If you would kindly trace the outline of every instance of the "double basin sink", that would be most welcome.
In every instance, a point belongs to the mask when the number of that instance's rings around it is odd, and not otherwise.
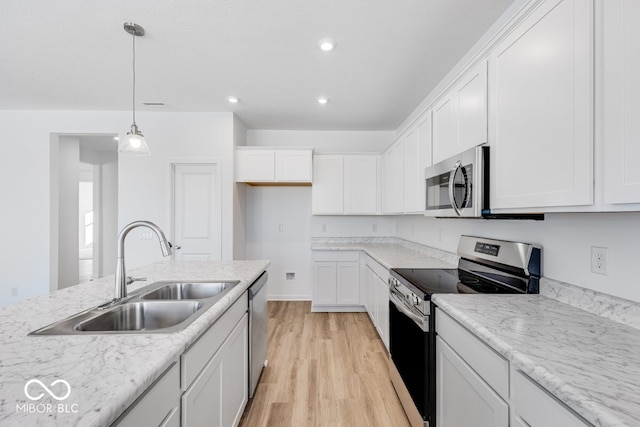
[[[176,332],[185,328],[211,307],[240,281],[212,281],[208,282],[186,281],[160,281],[142,288],[122,301],[93,308],[80,313],[32,332],[28,335],[64,335],[162,333]]]

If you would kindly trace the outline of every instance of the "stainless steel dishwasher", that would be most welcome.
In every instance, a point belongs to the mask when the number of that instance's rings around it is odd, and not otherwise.
[[[266,286],[268,275],[266,271],[249,287],[249,398],[253,398],[263,367],[267,366],[267,322],[268,318],[267,309],[267,291]]]

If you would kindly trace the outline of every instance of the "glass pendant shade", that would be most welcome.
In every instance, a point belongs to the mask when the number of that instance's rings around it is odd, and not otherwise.
[[[118,151],[132,155],[149,156],[151,152],[145,140],[144,135],[140,132],[134,123],[131,127],[131,131],[127,133],[125,137],[121,138]]]

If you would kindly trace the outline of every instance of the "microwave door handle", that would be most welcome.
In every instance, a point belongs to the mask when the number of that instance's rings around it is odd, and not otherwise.
[[[449,185],[449,196],[451,205],[457,215],[461,216],[460,210],[456,203],[454,191],[455,183],[455,177],[458,171],[461,167],[461,161],[457,161],[453,169],[450,174]]]

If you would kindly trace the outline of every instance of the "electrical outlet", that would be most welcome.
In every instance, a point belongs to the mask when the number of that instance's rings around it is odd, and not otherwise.
[[[151,240],[153,236],[152,235],[152,231],[150,230],[141,230],[140,233],[140,240]]]
[[[322,232],[325,232],[325,234],[328,230],[327,224],[322,224]]]
[[[372,232],[376,232],[378,231],[378,227],[377,224],[373,223],[375,224],[372,224]]]
[[[17,287],[12,287],[11,290],[11,296],[13,297],[17,297],[19,294],[19,288]]]
[[[295,280],[295,272],[289,272],[285,273],[286,275],[286,280]]]
[[[591,272],[598,274],[607,275],[607,248],[601,247],[591,247]]]

